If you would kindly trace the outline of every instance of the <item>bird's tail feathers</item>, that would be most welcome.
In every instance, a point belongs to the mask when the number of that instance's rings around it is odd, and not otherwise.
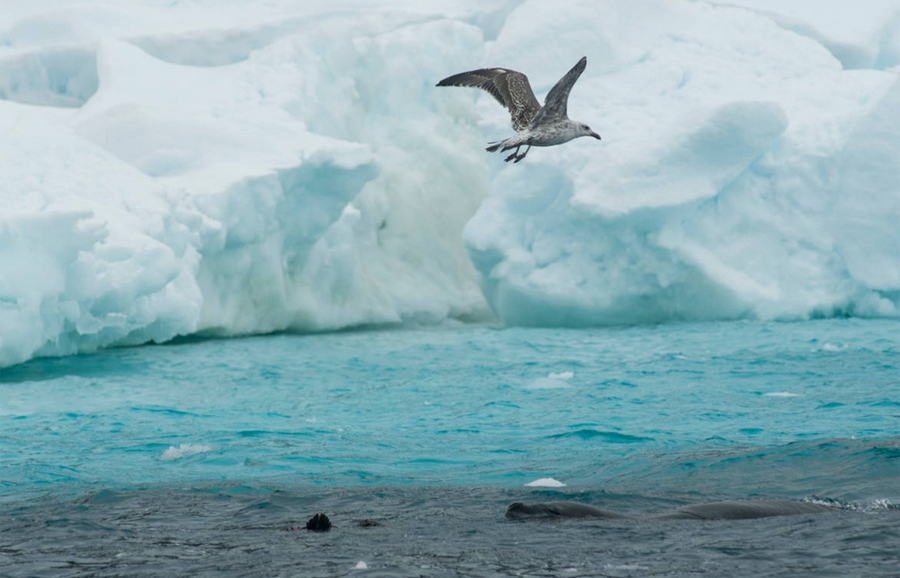
[[[498,150],[503,144],[504,141],[499,141],[497,142],[490,142],[487,144],[491,145],[486,148],[486,151],[490,152],[494,152]]]

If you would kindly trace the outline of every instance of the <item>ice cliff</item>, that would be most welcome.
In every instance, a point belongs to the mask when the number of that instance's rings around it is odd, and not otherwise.
[[[322,330],[367,324],[498,318],[506,324],[572,325],[725,318],[796,319],[819,315],[898,316],[900,296],[900,5],[887,1],[834,7],[826,19],[815,2],[616,1],[423,3],[398,1],[375,8],[364,2],[138,2],[127,5],[38,0],[9,3],[0,13],[0,367],[33,358],[198,333],[233,335],[283,330]],[[531,151],[525,162],[511,166],[483,151],[486,142],[510,135],[508,115],[489,97],[474,90],[435,88],[436,81],[455,72],[494,64],[527,72],[539,98],[584,54],[589,64],[570,99],[569,116],[589,123],[604,138]]]
[[[771,17],[746,10],[698,2],[623,3],[588,3],[561,13],[538,5],[512,13],[491,50],[492,60],[524,68],[529,41],[543,33],[564,36],[574,20],[583,34],[573,35],[568,60],[582,52],[596,55],[571,95],[569,111],[572,118],[585,119],[604,136],[603,145],[580,141],[542,152],[526,166],[501,167],[493,173],[492,193],[466,227],[464,236],[487,299],[498,316],[509,324],[584,325],[680,319],[764,318],[793,319],[819,315],[897,315],[900,267],[900,85],[896,67],[893,71],[847,70],[820,42],[781,28]],[[553,77],[540,75],[536,84],[545,88]]]

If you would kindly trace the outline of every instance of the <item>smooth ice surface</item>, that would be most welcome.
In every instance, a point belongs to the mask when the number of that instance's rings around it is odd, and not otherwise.
[[[896,318],[900,301],[900,131],[896,3],[885,0],[822,9],[817,2],[732,1],[742,7],[683,0],[544,2],[367,2],[347,0],[326,3],[144,0],[120,5],[84,1],[8,0],[0,22],[0,368],[39,356],[61,355],[195,334],[236,335],[288,330],[317,331],[369,325],[498,319],[508,325],[572,326],[732,318],[793,319],[839,315]],[[485,142],[510,135],[508,115],[487,95],[471,89],[435,88],[440,77],[481,66],[505,66],[526,72],[540,98],[579,57],[588,56],[587,70],[572,92],[569,113],[604,136],[531,152],[526,162],[508,166],[483,150]]]

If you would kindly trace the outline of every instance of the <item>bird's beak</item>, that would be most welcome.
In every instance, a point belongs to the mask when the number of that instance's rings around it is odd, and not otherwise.
[[[597,139],[597,140],[601,140],[601,139],[600,135],[594,132],[591,132],[590,135],[591,136]]]

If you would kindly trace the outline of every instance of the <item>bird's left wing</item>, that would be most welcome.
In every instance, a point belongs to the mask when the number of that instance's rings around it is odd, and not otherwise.
[[[585,69],[586,65],[586,57],[582,57],[575,66],[558,81],[546,96],[544,106],[532,120],[532,127],[546,122],[550,122],[567,118],[567,100],[572,87]]]

